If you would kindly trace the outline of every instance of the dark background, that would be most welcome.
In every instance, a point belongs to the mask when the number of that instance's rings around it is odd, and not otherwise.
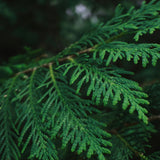
[[[142,0],[103,0],[64,0],[0,0],[0,60],[0,64],[3,64],[8,61],[9,57],[14,56],[18,54],[26,54],[24,47],[29,47],[33,49],[37,49],[42,48],[47,55],[51,56],[56,54],[63,49],[80,38],[80,36],[89,30],[96,25],[101,22],[105,22],[113,16],[116,5],[120,3],[127,9],[133,5],[138,8],[141,4]]]

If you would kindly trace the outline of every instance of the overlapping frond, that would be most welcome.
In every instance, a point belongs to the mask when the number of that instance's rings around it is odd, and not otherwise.
[[[107,44],[103,44],[96,48],[93,54],[93,57],[94,59],[99,58],[102,60],[106,60],[106,66],[110,65],[111,62],[116,62],[119,58],[120,60],[125,59],[128,61],[129,61],[133,60],[136,65],[141,59],[142,63],[142,66],[145,67],[150,62],[148,61],[152,61],[152,65],[155,66],[158,60],[160,60],[160,45],[158,44],[146,44],[148,43],[140,44],[129,44],[125,42],[119,41],[115,41]]]
[[[160,159],[160,151],[156,151],[158,152],[155,152],[148,156],[148,160],[156,160]]]
[[[160,18],[159,14],[160,8],[160,2],[156,0],[154,0],[147,4],[143,3],[140,9],[136,9],[133,7],[126,13],[123,12],[123,8],[120,5],[117,7],[115,17],[110,20],[106,23],[101,23],[94,29],[90,31],[92,32],[84,34],[81,39],[75,43],[74,43],[64,50],[59,56],[62,57],[65,55],[75,54],[79,51],[80,51],[87,48],[85,47],[92,47],[88,50],[90,51],[98,46],[98,45],[108,43],[115,40],[120,37],[126,34],[133,34],[136,41],[138,41],[140,36],[141,36],[148,33],[152,34],[155,30],[160,28]]]
[[[110,155],[109,160],[114,160],[112,159],[121,160],[129,160],[134,157],[138,159],[148,160],[147,156],[145,154],[145,148],[150,147],[147,145],[147,141],[148,142],[152,132],[156,132],[155,131],[152,125],[148,125],[148,126],[141,124],[133,124],[130,126],[125,128],[125,127],[122,129],[112,137],[111,141],[113,145],[111,152],[112,152],[111,157]]]
[[[8,81],[3,89],[1,89],[0,102],[0,141],[0,154],[1,160],[19,160],[20,156],[20,152],[18,147],[17,144],[18,133],[15,126],[14,115],[14,107],[11,103],[12,95],[14,91],[15,85],[15,84],[17,77],[14,78]]]
[[[19,105],[17,109],[17,113],[18,115],[17,120],[18,130],[20,130],[19,145],[23,146],[22,147],[22,154],[23,154],[30,143],[32,143],[32,145],[29,158],[32,158],[37,157],[38,159],[45,160],[58,160],[57,153],[55,146],[53,142],[50,138],[48,134],[49,131],[47,126],[41,121],[41,117],[40,113],[41,109],[41,105],[37,103],[39,96],[38,97],[39,93],[35,91],[37,86],[41,81],[41,77],[37,74],[35,69],[29,79],[28,77],[24,83],[25,87],[21,90],[19,92],[14,99],[14,101],[18,101]]]
[[[62,67],[65,67],[65,70],[64,75],[68,73],[71,69],[72,71],[70,80],[70,84],[73,84],[75,81],[77,85],[77,93],[78,93],[84,84],[87,88],[86,93],[87,96],[92,96],[92,100],[96,102],[96,105],[100,104],[102,101],[104,105],[108,105],[107,104],[110,98],[115,106],[119,101],[123,101],[122,108],[126,110],[129,106],[129,112],[132,113],[137,110],[140,119],[142,119],[146,124],[147,122],[147,118],[145,114],[147,113],[147,110],[140,105],[143,104],[149,104],[149,102],[144,99],[148,96],[142,90],[142,89],[138,84],[138,83],[123,77],[118,72],[118,70],[112,70],[112,68],[107,69],[102,67],[100,68],[96,67],[96,65],[92,66],[87,63],[83,64],[72,61],[74,62],[64,64]]]
[[[140,36],[141,36],[144,34],[148,33],[152,34],[155,30],[160,28],[159,22],[160,22],[159,12],[160,10],[160,2],[156,0],[152,0],[150,3],[146,4],[144,0],[142,5],[139,10],[138,8],[137,10],[133,7],[125,14],[123,14],[123,11],[122,6],[119,5],[116,10],[117,14],[116,14],[115,18],[114,18],[107,22],[107,26],[108,25],[114,29],[110,32],[112,33],[125,32],[131,32],[128,34],[133,34],[135,35],[134,38],[137,42],[138,41]]]
[[[82,153],[83,151],[87,151],[87,157],[90,158],[93,154],[97,154],[100,160],[105,159],[103,153],[110,153],[108,146],[111,146],[111,144],[106,138],[111,136],[107,132],[103,130],[104,124],[97,121],[91,118],[87,115],[98,111],[91,106],[91,101],[83,99],[76,95],[74,89],[73,89],[67,85],[67,82],[63,75],[58,75],[61,73],[54,72],[50,64],[50,71],[47,75],[45,81],[38,87],[44,89],[42,90],[46,90],[46,94],[38,102],[44,102],[42,112],[43,118],[42,116],[43,121],[48,120],[50,115],[52,121],[48,122],[48,125],[52,126],[52,136],[54,139],[59,133],[62,138],[62,148],[66,146],[69,142],[72,144],[71,151],[77,150],[78,154]]]
[[[113,146],[111,152],[112,150],[112,153],[110,157],[107,159],[112,160],[114,159],[119,160],[130,160],[130,158],[134,158],[132,156],[132,152],[128,147],[128,146],[123,143],[119,138],[116,137],[118,136],[113,135],[112,138],[112,142]]]
[[[150,160],[148,155],[148,151],[152,144],[148,143],[150,139],[153,134],[157,134],[157,129],[150,123],[147,125],[143,123],[140,122],[137,118],[136,114],[133,114],[131,118],[127,116],[128,113],[117,106],[113,108],[111,104],[110,104],[109,108],[111,108],[110,112],[104,111],[102,115],[97,114],[96,117],[102,116],[100,120],[108,125],[108,128],[112,134],[111,141],[113,145],[111,149],[111,155],[107,156],[107,159],[110,160],[116,159],[117,160],[126,160],[135,159]],[[147,148],[147,153],[146,151]]]

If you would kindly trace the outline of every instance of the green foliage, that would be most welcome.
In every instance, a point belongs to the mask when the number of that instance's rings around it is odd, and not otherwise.
[[[155,160],[160,158],[160,152],[156,152],[154,153],[149,156],[149,160]]]
[[[6,88],[3,90],[1,90],[1,94],[0,113],[1,117],[0,118],[0,133],[1,139],[0,141],[1,147],[0,151],[1,155],[1,159],[10,159],[8,160],[15,159],[19,159],[20,155],[20,152],[16,143],[15,140],[18,139],[18,132],[15,126],[14,120],[12,116],[12,105],[14,105],[10,103],[11,97],[12,92],[15,86],[15,82],[17,77],[15,77],[6,84]]]
[[[151,57],[152,65],[155,66],[160,57],[159,51],[160,47],[160,45],[158,44],[146,44],[148,43],[142,44],[129,44],[125,42],[119,41],[118,42],[114,41],[115,42],[110,42],[112,43],[102,45],[97,48],[93,55],[94,57],[94,59],[99,58],[102,60],[104,60],[107,55],[108,55],[106,63],[106,66],[110,65],[111,62],[115,62],[119,59],[121,60],[125,58],[126,58],[127,61],[131,61],[133,58],[133,60],[136,65],[141,58],[142,64],[142,66],[145,67],[149,62]],[[97,54],[98,51],[98,56],[96,56]]]
[[[157,160],[159,157],[159,150],[154,150],[150,153],[146,153],[146,149],[150,147],[149,141],[153,134],[159,131],[150,121],[154,118],[148,118],[147,112],[151,117],[153,113],[150,109],[156,96],[149,94],[159,87],[159,83],[147,89],[145,94],[145,89],[132,79],[133,73],[125,70],[115,65],[120,61],[132,61],[136,64],[146,67],[151,62],[154,67],[160,59],[160,45],[151,43],[137,43],[123,42],[120,37],[132,35],[134,40],[138,41],[140,36],[147,33],[152,34],[155,30],[160,28],[160,18],[159,14],[160,8],[160,2],[154,0],[147,4],[143,3],[142,7],[138,10],[131,8],[126,14],[120,6],[117,7],[115,17],[106,23],[99,25],[89,33],[84,35],[81,39],[68,47],[54,57],[37,61],[32,60],[32,54],[39,55],[40,50],[31,51],[29,48],[26,48],[29,56],[24,67],[17,67],[18,72],[11,78],[0,86],[1,93],[0,98],[0,147],[0,156],[1,160],[15,160],[24,159],[53,160],[61,159],[59,155],[68,147],[70,151],[75,153],[77,158],[82,157],[86,159],[113,160],[130,160],[136,158],[148,160]],[[2,67],[10,77],[14,72],[10,68]],[[158,109],[158,101],[153,108]],[[20,65],[22,58],[20,55]],[[17,59],[12,58],[13,62]],[[139,63],[140,59],[143,64]],[[65,156],[61,158],[65,160]],[[152,99],[148,98],[149,95]]]
[[[119,70],[120,69],[114,70],[111,68],[105,69],[107,68],[96,68],[96,65],[92,65],[87,62],[85,64],[81,64],[74,62],[72,63],[74,64],[71,63],[63,65],[65,69],[64,74],[64,75],[70,70],[68,69],[76,68],[73,72],[71,77],[70,80],[70,84],[74,83],[82,74],[81,80],[78,81],[80,82],[76,82],[77,84],[77,91],[78,93],[84,83],[89,83],[86,95],[88,96],[92,95],[92,101],[96,101],[95,102],[97,106],[102,100],[104,105],[108,105],[107,104],[110,97],[113,101],[113,105],[116,105],[118,102],[123,100],[122,108],[125,110],[129,105],[130,107],[129,113],[133,113],[135,110],[138,111],[139,117],[141,120],[142,118],[145,123],[147,123],[147,118],[144,113],[148,113],[146,109],[141,107],[139,104],[148,104],[148,101],[143,98],[146,98],[147,96],[148,95],[140,91],[143,90],[139,87],[138,83],[135,82],[122,77],[119,73],[119,72],[123,74],[123,71]]]
[[[73,54],[78,51],[81,50],[87,46],[89,46],[94,47],[89,49],[94,50],[95,50],[100,46],[107,42],[107,43],[116,39],[125,34],[129,35],[132,34],[134,39],[138,41],[140,36],[141,36],[148,33],[153,34],[154,31],[160,27],[159,25],[160,20],[159,16],[160,6],[160,2],[154,3],[156,1],[152,1],[148,4],[144,3],[140,9],[139,10],[135,10],[133,6],[126,14],[122,14],[122,13],[121,9],[119,9],[119,5],[117,9],[117,12],[114,18],[113,18],[106,23],[101,24],[95,29],[89,33],[84,35],[80,40],[73,44],[62,52],[62,53],[66,54]]]

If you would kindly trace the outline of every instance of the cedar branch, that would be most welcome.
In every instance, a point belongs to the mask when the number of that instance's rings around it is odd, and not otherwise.
[[[92,51],[101,44],[97,44],[92,47],[90,47],[86,49],[82,50],[76,53],[78,54],[74,55],[76,54],[71,55],[58,59],[58,62],[62,62],[68,60],[77,56],[78,55],[91,52]],[[56,62],[48,62],[50,63],[46,63],[33,68],[29,68],[25,70],[19,72],[14,75],[18,75],[23,74],[30,72],[31,72],[35,69],[46,67],[49,67],[50,64],[54,64]],[[122,32],[118,35],[116,35],[112,37],[105,41],[105,43],[109,43],[121,37],[127,33],[128,32]]]

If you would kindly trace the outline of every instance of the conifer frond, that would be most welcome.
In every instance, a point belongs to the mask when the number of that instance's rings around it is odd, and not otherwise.
[[[110,157],[107,159],[111,160],[115,160],[113,159],[118,160],[130,160],[128,159],[132,158],[132,151],[127,147],[129,146],[127,146],[118,138],[114,135],[112,137],[112,142],[113,146],[111,152],[112,153]]]
[[[91,32],[84,35],[82,37],[79,41],[76,42],[71,45],[58,55],[60,57],[64,57],[65,55],[69,55],[76,54],[80,51],[84,49],[85,52],[85,50],[90,52],[91,51],[101,44],[103,44],[111,42],[126,34],[133,34],[136,41],[138,41],[140,36],[141,36],[148,33],[152,34],[155,30],[160,28],[160,18],[159,14],[160,8],[160,2],[156,0],[152,0],[151,2],[147,4],[143,3],[140,9],[136,9],[133,7],[126,13],[124,13],[122,7],[120,6],[117,7],[115,17],[110,20],[106,23],[102,23],[98,25],[95,29],[91,30]],[[86,47],[92,47],[87,50],[86,49]]]
[[[160,159],[160,151],[156,151],[158,152],[155,152],[148,156],[148,160],[156,160]]]
[[[150,139],[153,134],[157,133],[157,131],[154,126],[150,123],[147,125],[143,123],[140,122],[137,118],[136,114],[133,114],[131,118],[126,115],[129,114],[125,111],[122,111],[117,105],[114,109],[110,104],[111,111],[110,112],[104,111],[101,115],[100,114],[101,118],[100,120],[108,125],[108,128],[112,134],[111,141],[113,145],[111,149],[111,155],[108,156],[107,159],[112,160],[116,159],[117,160],[125,160],[136,159],[149,160],[146,152],[146,148],[150,148],[151,147],[149,143],[148,143]],[[99,117],[99,113],[98,115],[95,117]]]
[[[1,160],[19,160],[20,156],[20,152],[18,147],[17,145],[18,133],[15,126],[15,121],[13,117],[13,112],[15,108],[14,107],[11,103],[12,95],[14,91],[15,85],[15,84],[17,77],[12,78],[14,79],[9,80],[6,84],[4,89],[2,91],[1,89],[0,104],[0,142],[0,150]]]
[[[24,89],[20,91],[19,92],[14,100],[15,101],[19,101],[18,111],[17,113],[18,115],[17,120],[18,128],[20,131],[19,143],[22,147],[22,154],[23,154],[30,143],[32,143],[32,145],[29,158],[32,158],[37,157],[38,159],[45,160],[58,160],[57,153],[55,146],[53,142],[50,138],[48,134],[49,131],[47,126],[41,121],[41,117],[40,113],[41,109],[41,105],[37,103],[39,97],[39,93],[37,92],[36,91],[37,85],[41,82],[41,78],[40,77],[38,72],[37,74],[35,69],[30,78],[27,78],[25,82],[24,80],[24,85],[25,85]],[[40,78],[40,79],[36,79],[39,78]]]
[[[99,160],[105,160],[103,153],[111,153],[107,146],[111,146],[110,142],[105,139],[111,135],[100,128],[104,128],[104,124],[97,121],[91,118],[89,118],[89,114],[93,112],[99,112],[91,106],[91,101],[80,98],[79,96],[75,94],[75,90],[68,86],[66,79],[62,75],[60,76],[58,72],[53,71],[52,65],[50,65],[50,71],[47,75],[45,80],[39,88],[43,88],[43,90],[46,90],[46,94],[38,101],[44,103],[42,111],[42,116],[43,114],[42,121],[48,121],[48,117],[50,117],[51,121],[49,121],[47,125],[50,125],[52,128],[52,137],[55,138],[59,133],[62,138],[62,148],[66,147],[69,142],[72,144],[71,151],[77,150],[78,154],[82,153],[82,152],[87,150],[87,157],[90,158],[94,154],[98,155]]]
[[[113,33],[124,32],[130,32],[131,34],[135,34],[134,39],[137,41],[140,39],[138,38],[144,34],[148,33],[152,34],[155,30],[160,28],[159,21],[160,23],[160,18],[159,14],[160,8],[160,2],[156,0],[152,0],[150,3],[146,4],[144,0],[142,5],[139,10],[138,8],[137,10],[133,7],[131,7],[129,11],[125,14],[123,14],[122,9],[118,9],[122,6],[118,6],[117,10],[118,13],[120,13],[116,15],[119,15],[107,22],[108,23],[106,24],[110,26],[114,30],[109,32]]]
[[[148,142],[152,132],[155,132],[155,130],[152,125],[148,125],[148,126],[141,124],[135,124],[135,125],[121,129],[120,130],[119,132],[112,136],[111,143],[112,141],[113,146],[111,152],[112,153],[108,160],[112,160],[114,159],[119,160],[128,160],[136,156],[137,159],[148,160],[147,156],[145,154],[145,148],[148,147],[147,142]]]
[[[92,100],[95,101],[96,105],[100,104],[102,101],[105,107],[111,98],[113,105],[116,105],[119,101],[123,101],[122,107],[125,111],[129,106],[129,112],[132,113],[135,111],[139,112],[138,113],[139,119],[142,119],[146,124],[147,122],[147,115],[146,117],[147,110],[140,105],[143,104],[149,104],[149,102],[144,99],[148,96],[142,90],[142,89],[138,84],[138,83],[128,79],[122,77],[118,72],[114,71],[116,73],[111,72],[112,67],[108,70],[105,68],[100,68],[96,67],[96,65],[92,66],[87,63],[83,64],[75,62],[77,61],[72,61],[71,63],[67,63],[61,66],[61,68],[65,66],[65,70],[64,75],[66,75],[71,69],[72,71],[70,80],[70,84],[73,84],[75,81],[77,85],[77,93],[79,92],[82,87],[82,85],[86,86],[88,85],[86,92],[87,97],[88,96],[92,95]]]
[[[140,44],[129,44],[125,42],[119,41],[115,41],[108,44],[103,44],[96,48],[93,55],[94,59],[99,58],[102,60],[106,59],[106,63],[107,67],[111,62],[115,62],[119,59],[121,60],[125,58],[128,62],[129,61],[133,60],[136,65],[141,59],[142,61],[142,65],[144,68],[148,64],[150,60],[152,61],[152,65],[155,66],[158,60],[160,60],[160,45],[158,44],[146,44],[148,43]]]

